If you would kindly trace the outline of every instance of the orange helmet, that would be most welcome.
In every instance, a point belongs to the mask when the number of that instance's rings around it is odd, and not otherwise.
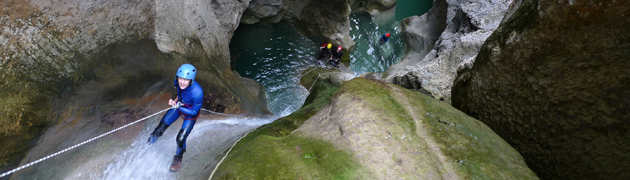
[[[338,46],[337,51],[341,51],[342,50],[342,46]]]
[[[385,35],[388,39],[390,37],[390,33],[386,33]]]

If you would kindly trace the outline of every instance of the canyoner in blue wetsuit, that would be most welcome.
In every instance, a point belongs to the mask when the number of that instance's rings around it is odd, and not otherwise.
[[[173,160],[170,170],[174,172],[180,169],[179,168],[186,148],[186,140],[192,130],[199,115],[203,100],[203,91],[199,84],[194,80],[197,72],[195,66],[188,64],[183,64],[178,70],[176,74],[176,78],[174,82],[175,88],[178,90],[176,99],[169,99],[168,104],[175,108],[169,110],[162,118],[159,124],[151,134],[148,140],[148,144],[153,144],[163,133],[167,128],[181,116],[184,121],[176,139],[177,146],[176,154]]]
[[[380,39],[380,45],[381,45],[389,40],[390,34],[391,33],[387,33],[383,35]]]

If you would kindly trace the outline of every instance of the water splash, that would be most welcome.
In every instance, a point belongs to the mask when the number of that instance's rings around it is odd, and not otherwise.
[[[176,173],[170,172],[168,170],[176,149],[176,143],[175,138],[181,126],[181,120],[177,121],[166,130],[161,138],[152,145],[146,143],[149,134],[157,123],[147,123],[140,134],[136,137],[130,145],[111,154],[103,154],[96,157],[90,157],[88,161],[84,162],[68,173],[63,179],[192,179],[207,178],[208,174],[217,164],[216,160],[231,146],[233,142],[247,132],[261,125],[271,122],[279,117],[271,117],[266,119],[233,118],[221,120],[204,120],[200,119],[189,136],[187,143],[187,151],[184,155],[184,159],[180,171]]]
[[[306,68],[319,65],[314,58],[319,51],[317,45],[298,31],[291,24],[284,22],[268,26],[242,25],[235,31],[230,48],[232,58],[232,67],[243,76],[254,79],[265,86],[268,103],[268,109],[273,113],[283,116],[287,115],[300,108],[309,92],[299,84],[299,80],[300,72]]]
[[[355,73],[357,75],[369,72],[384,72],[392,65],[401,61],[404,55],[406,46],[404,42],[404,37],[401,33],[400,21],[395,21],[394,17],[395,11],[393,10],[388,10],[375,15],[371,15],[365,12],[359,12],[351,14],[351,28],[350,30],[351,36],[356,43],[355,49],[350,53],[351,63],[350,67]],[[392,35],[387,43],[380,44],[380,37],[386,33],[390,33]]]

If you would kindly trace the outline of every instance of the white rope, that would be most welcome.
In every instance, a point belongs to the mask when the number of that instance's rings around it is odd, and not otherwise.
[[[138,120],[121,127],[115,129],[105,133],[98,136],[85,141],[70,147],[63,150],[50,155],[43,158],[41,158],[35,161],[19,167],[7,172],[0,174],[0,178],[4,177],[11,174],[28,167],[48,159],[68,151],[85,144],[110,134],[127,127],[137,123],[145,120],[151,117],[173,108],[174,107],[172,107],[160,111],[151,115]],[[237,117],[239,115],[233,115],[220,113],[212,111],[205,109],[200,109],[202,110],[213,113],[218,114]]]
[[[321,75],[322,74],[318,74],[318,76],[311,86],[308,91],[310,92],[312,87],[313,87],[313,86],[317,81]]]
[[[235,115],[220,113],[212,111],[202,108],[201,109],[201,110],[209,112],[215,114],[220,114],[222,115],[236,117],[240,117],[240,115]]]
[[[312,71],[318,68],[316,67],[313,68],[307,72],[300,76],[301,77],[297,79],[300,79]]]
[[[168,110],[172,108],[168,108],[163,110],[146,117],[143,118],[136,121],[115,129],[83,142],[63,150],[50,155],[43,158],[41,158],[35,161],[25,165],[21,166],[10,171],[4,173],[0,175],[0,178],[4,177],[8,175],[16,172],[25,168],[33,165],[60,154],[80,146],[100,138],[127,127],[139,122],[140,122],[149,118],[156,115]]]
[[[255,127],[254,129],[253,129],[246,133],[244,135],[234,142],[234,143],[230,148],[225,155],[219,162],[215,167],[208,180],[211,180],[214,174],[220,165],[229,154],[230,152],[236,144],[239,141],[243,138],[248,134],[256,129]]]

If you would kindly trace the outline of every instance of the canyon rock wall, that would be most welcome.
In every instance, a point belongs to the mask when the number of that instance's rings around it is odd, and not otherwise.
[[[626,1],[561,1],[515,0],[499,28],[488,38],[471,67],[465,68],[459,72],[453,88],[453,106],[478,119],[489,126],[523,155],[530,168],[543,179],[630,179],[630,163],[630,137],[629,133],[630,119],[630,37],[630,3]]]

